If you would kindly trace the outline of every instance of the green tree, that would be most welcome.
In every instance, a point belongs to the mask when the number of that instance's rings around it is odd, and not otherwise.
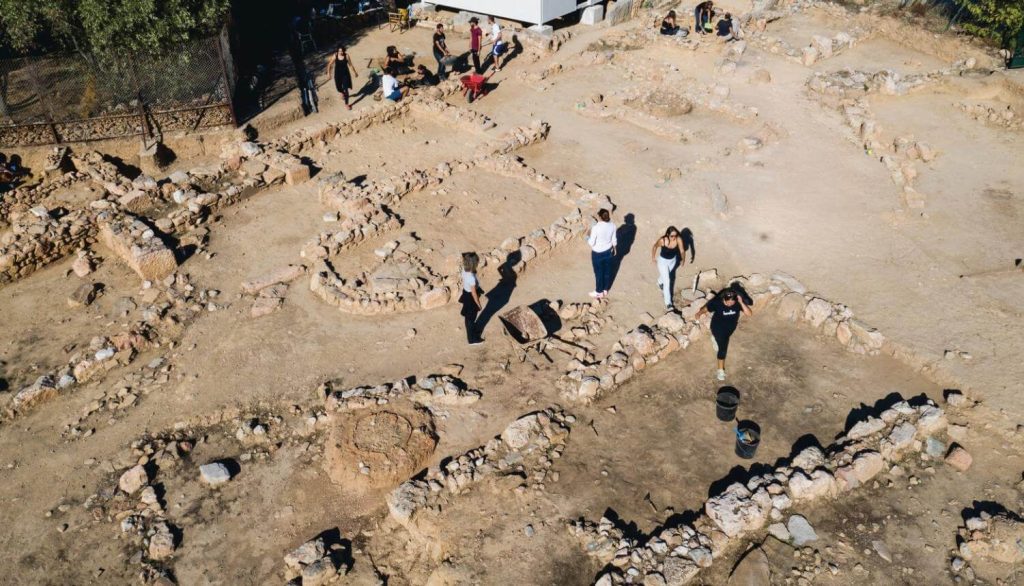
[[[1007,47],[1012,37],[1024,27],[1024,3],[1020,0],[958,0],[968,16],[961,25],[962,29],[971,34],[996,41],[1003,47]]]
[[[179,45],[185,41],[213,33],[221,26],[230,7],[230,0],[0,0],[0,38],[16,51],[50,50],[69,47],[101,59],[117,57],[126,53],[157,52]]]

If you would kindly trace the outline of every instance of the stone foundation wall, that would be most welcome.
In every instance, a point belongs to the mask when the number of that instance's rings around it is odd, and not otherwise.
[[[583,545],[588,554],[611,567],[598,577],[596,584],[655,583],[682,585],[694,582],[702,568],[710,566],[724,554],[758,535],[771,522],[780,522],[794,507],[820,500],[840,498],[870,481],[888,467],[908,457],[931,459],[924,449],[929,439],[942,437],[947,424],[944,412],[931,401],[914,406],[902,400],[875,417],[869,416],[855,424],[833,443],[823,449],[815,447],[806,448],[784,465],[754,476],[745,483],[735,483],[708,499],[692,523],[669,522],[642,543],[627,536],[623,529],[604,518],[597,524],[583,520],[570,523],[569,530]],[[682,519],[688,515],[673,515]]]
[[[391,517],[419,538],[429,538],[431,534],[429,518],[437,513],[447,500],[490,478],[513,475],[522,478],[522,484],[516,492],[524,492],[529,489],[543,490],[553,459],[560,457],[575,418],[555,407],[528,414],[511,423],[502,433],[482,446],[450,459],[443,467],[431,467],[420,477],[405,482],[389,494],[386,499]]]

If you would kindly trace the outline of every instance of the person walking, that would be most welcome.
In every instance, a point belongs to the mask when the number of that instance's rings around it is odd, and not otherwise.
[[[481,74],[480,53],[482,37],[482,30],[479,26],[478,18],[472,17],[470,20],[470,53],[474,68],[474,73]]]
[[[333,75],[336,89],[343,97],[346,108],[350,110],[353,109],[349,103],[349,93],[353,86],[352,73],[358,78],[358,72],[350,59],[344,46],[339,44],[338,48],[328,61],[327,70],[327,75],[329,79]]]
[[[722,291],[695,314],[695,318],[699,320],[704,314],[712,313],[710,328],[713,346],[716,350],[717,356],[717,378],[720,382],[726,379],[725,363],[730,337],[737,327],[741,313],[748,316],[753,314],[742,295],[736,292],[731,286]]]
[[[672,300],[675,271],[680,264],[685,261],[687,248],[676,226],[669,226],[663,236],[658,238],[654,244],[651,253],[652,263],[656,264],[659,276],[657,283],[662,292],[665,305],[667,310],[674,310],[674,305]]]
[[[611,221],[610,212],[606,209],[600,209],[597,215],[599,220],[591,229],[587,241],[591,249],[591,257],[593,269],[595,276],[595,290],[589,294],[592,298],[601,299],[607,297],[611,284],[612,268],[617,246],[616,227]]]
[[[462,254],[462,270],[461,274],[462,284],[462,292],[459,300],[462,306],[461,315],[463,316],[469,345],[477,345],[483,342],[477,330],[476,321],[482,307],[479,297],[479,284],[476,272],[480,257],[475,253],[471,252]]]
[[[446,45],[446,37],[443,28],[443,24],[438,23],[436,27],[436,31],[433,36],[433,54],[438,64],[437,75],[440,80],[447,79],[446,67],[445,62],[450,56],[449,52]]]

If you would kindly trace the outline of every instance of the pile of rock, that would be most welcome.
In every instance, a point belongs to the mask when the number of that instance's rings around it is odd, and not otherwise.
[[[149,473],[145,463],[140,463],[124,471],[119,478],[118,487],[124,496],[123,507],[113,515],[120,526],[122,536],[130,541],[141,553],[143,557],[152,562],[165,563],[172,557],[177,547],[175,528],[165,517],[165,510],[154,487],[150,483]],[[143,461],[149,461],[144,456]]]
[[[137,370],[126,374],[114,384],[107,386],[100,397],[90,402],[75,420],[65,425],[61,434],[66,438],[88,437],[92,433],[91,429],[83,429],[83,424],[95,415],[102,414],[112,417],[119,413],[136,406],[142,398],[169,382],[172,366],[162,358],[154,358]]]
[[[387,502],[391,517],[417,535],[430,531],[421,518],[425,515],[436,515],[446,500],[467,490],[475,484],[492,477],[513,475],[523,480],[515,490],[526,491],[530,485],[535,490],[543,490],[547,479],[557,480],[557,472],[550,471],[552,460],[560,457],[568,438],[571,425],[576,419],[555,407],[526,415],[511,423],[501,434],[480,447],[448,460],[443,468],[435,467],[429,468],[423,478],[406,481],[387,496]]]
[[[16,281],[88,244],[93,234],[93,217],[90,212],[83,210],[75,210],[55,218],[45,206],[36,206],[24,212],[15,212],[10,216],[11,230],[0,236],[0,284]]]
[[[527,127],[516,127],[510,130],[501,137],[485,143],[476,149],[475,158],[497,155],[505,155],[526,147],[546,140],[551,126],[545,122],[536,120]]]
[[[981,559],[1007,564],[1020,565],[1024,560],[1024,520],[1020,516],[1007,511],[992,513],[977,510],[973,515],[966,518],[964,526],[958,530],[958,547],[951,560],[951,570],[956,575],[964,576],[972,582],[975,574],[968,563]]]
[[[318,537],[304,543],[284,557],[288,586],[321,586],[335,582],[342,576],[347,574],[349,567],[343,564],[336,564],[333,554],[343,546],[334,543],[331,548],[326,547],[323,537]]]
[[[177,261],[174,251],[167,247],[160,234],[143,219],[127,214],[110,217],[100,222],[98,240],[108,248],[145,281],[159,281],[174,273],[177,268]]]
[[[1012,106],[1008,104],[1003,108],[995,108],[987,106],[983,104],[971,104],[960,102],[956,106],[968,115],[973,119],[986,124],[998,126],[1013,130],[1020,130],[1024,129],[1024,119],[1018,116]]]
[[[374,386],[363,386],[346,389],[335,389],[335,383],[329,382],[323,384],[319,391],[324,398],[324,405],[328,413],[357,410],[385,404],[395,400],[406,398],[423,405],[449,406],[460,406],[476,403],[482,396],[479,391],[470,389],[462,380],[450,375],[430,375],[420,378],[412,377]]]
[[[569,525],[570,532],[580,540],[588,553],[612,567],[598,580],[598,584],[647,583],[685,584],[690,582],[700,571],[746,538],[756,537],[771,521],[780,521],[793,506],[841,496],[869,482],[889,466],[911,455],[924,458],[927,440],[942,435],[946,425],[945,413],[931,401],[915,406],[902,400],[882,412],[858,422],[825,450],[814,447],[804,449],[786,465],[754,476],[744,484],[735,483],[706,501],[703,510],[693,523],[669,524],[643,543],[625,537],[622,531],[606,519],[597,524],[578,520]],[[802,526],[792,516],[790,525],[802,535]]]
[[[600,362],[592,365],[582,364],[577,361],[569,363],[570,371],[558,381],[557,385],[567,400],[580,403],[590,403],[604,392],[624,383],[648,366],[655,364],[661,359],[678,349],[688,346],[692,338],[699,336],[700,326],[695,323],[689,324],[681,315],[674,312],[667,312],[654,323],[641,325],[629,331],[613,345],[611,353]]]
[[[34,383],[22,389],[12,398],[8,415],[12,416],[56,397],[59,392],[94,378],[99,374],[117,366],[131,363],[139,352],[152,346],[156,337],[152,329],[144,324],[134,324],[124,331],[109,337],[100,336],[93,338],[86,350],[74,353],[64,368],[39,376]]]

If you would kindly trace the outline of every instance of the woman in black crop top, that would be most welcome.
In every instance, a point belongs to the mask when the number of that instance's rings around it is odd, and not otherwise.
[[[656,264],[659,273],[658,286],[662,291],[666,309],[670,310],[674,309],[672,299],[675,271],[680,262],[685,260],[687,248],[679,232],[674,226],[670,226],[662,237],[658,238],[652,248],[652,263]]]

